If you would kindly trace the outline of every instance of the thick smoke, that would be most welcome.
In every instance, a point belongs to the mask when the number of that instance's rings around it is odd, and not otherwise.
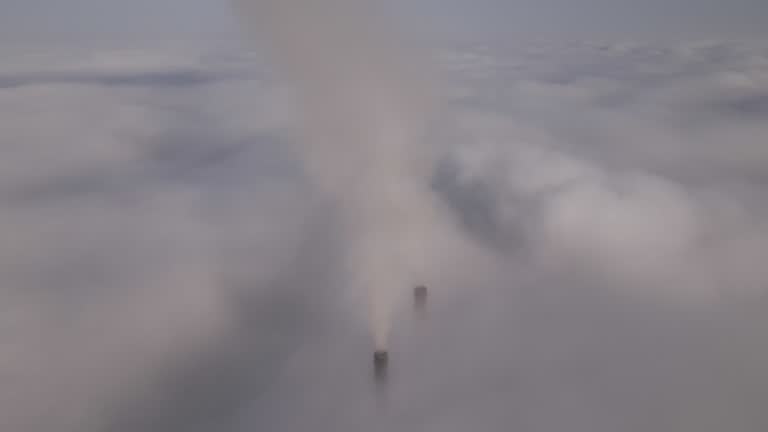
[[[384,31],[386,24],[379,21],[366,1],[344,0],[319,1],[305,0],[241,0],[236,3],[246,20],[269,45],[282,70],[295,80],[304,115],[303,136],[305,162],[311,175],[323,192],[340,206],[343,220],[351,286],[366,287],[371,292],[372,323],[376,346],[383,347],[386,343],[393,292],[404,290],[424,277],[423,270],[424,245],[429,237],[427,233],[435,220],[433,198],[428,188],[432,159],[424,138],[430,115],[430,96],[422,68],[415,67],[414,56],[399,49],[392,30]]]

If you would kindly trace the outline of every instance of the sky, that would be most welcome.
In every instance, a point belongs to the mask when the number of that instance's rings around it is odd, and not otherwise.
[[[439,35],[482,35],[492,33],[545,37],[565,36],[642,38],[665,37],[679,38],[702,37],[758,37],[767,35],[764,23],[768,18],[768,4],[760,0],[737,0],[725,2],[714,0],[650,0],[641,2],[629,0],[398,0],[389,3],[397,13],[413,21],[412,26]],[[233,20],[229,2],[222,0],[139,0],[128,2],[117,0],[75,0],[68,2],[49,0],[1,0],[0,5],[0,27],[5,38],[39,37],[46,35],[91,37],[128,36],[134,37],[222,35],[231,33]]]

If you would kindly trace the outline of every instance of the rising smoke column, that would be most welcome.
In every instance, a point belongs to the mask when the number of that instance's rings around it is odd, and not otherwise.
[[[377,349],[386,347],[393,293],[405,290],[422,278],[428,235],[436,213],[428,182],[432,169],[432,154],[423,139],[430,112],[430,91],[421,68],[414,68],[416,56],[403,50],[404,42],[396,40],[397,32],[385,25],[372,10],[374,5],[362,0],[234,0],[237,11],[259,39],[266,42],[278,66],[295,82],[302,106],[303,153],[308,171],[322,192],[340,207],[346,233],[344,246],[348,254],[349,284],[370,289],[371,306],[371,323]]]

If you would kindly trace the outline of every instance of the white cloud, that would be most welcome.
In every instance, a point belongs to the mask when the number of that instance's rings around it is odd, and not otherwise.
[[[763,137],[767,132],[764,120],[768,111],[749,113],[727,108],[730,102],[761,95],[768,87],[756,79],[766,71],[752,63],[744,70],[742,56],[754,56],[751,50],[738,51],[726,46],[715,62],[702,55],[676,56],[676,49],[638,46],[631,50],[597,51],[581,46],[581,57],[562,57],[557,50],[540,55],[551,63],[540,70],[576,71],[559,79],[565,83],[548,83],[547,75],[527,74],[508,81],[512,92],[493,105],[489,113],[477,114],[469,107],[460,115],[465,136],[457,154],[458,178],[464,185],[479,184],[489,190],[491,215],[498,231],[523,233],[525,246],[544,254],[536,258],[566,266],[578,263],[581,270],[613,275],[616,286],[642,286],[647,292],[678,297],[681,293],[711,299],[714,290],[718,296],[741,296],[741,289],[753,290],[764,274],[746,256],[743,261],[725,257],[753,254],[756,242],[746,245],[743,255],[732,250],[742,236],[763,235],[754,223],[743,224],[741,216],[728,209],[741,208],[761,220],[767,203],[760,193],[759,173],[765,165]],[[652,67],[638,74],[634,57],[649,61]],[[592,79],[611,72],[611,80]],[[628,71],[627,77],[610,71]],[[679,74],[680,70],[693,70],[691,74]]]
[[[310,203],[301,192],[301,177],[291,173],[287,149],[280,145],[280,128],[267,118],[246,123],[246,112],[256,113],[274,103],[257,97],[233,99],[233,91],[224,84],[178,86],[153,83],[151,77],[192,67],[196,57],[139,51],[133,53],[105,51],[65,60],[46,54],[25,65],[5,65],[0,76],[17,76],[24,84],[0,89],[1,142],[0,195],[4,214],[0,223],[3,325],[0,373],[5,384],[0,392],[0,428],[13,432],[106,430],[130,406],[167,393],[162,377],[195,359],[210,357],[213,344],[226,359],[225,339],[232,336],[242,318],[233,304],[246,280],[249,294],[268,297],[275,280],[296,253]],[[151,78],[123,87],[119,79],[143,75]],[[250,81],[242,81],[239,91],[254,87]],[[275,167],[251,173],[252,166]],[[209,94],[217,103],[203,104]],[[242,118],[230,115],[234,105]]]
[[[218,64],[216,55],[160,50],[78,52],[72,57],[51,53],[4,62],[0,78],[11,84],[0,89],[0,261],[1,345],[0,429],[19,432],[95,430],[130,415],[162,418],[155,410],[173,411],[167,378],[192,363],[213,357],[261,359],[245,340],[282,352],[308,348],[299,342],[307,334],[317,335],[311,316],[328,313],[331,328],[354,314],[360,293],[323,300],[319,293],[338,282],[340,231],[298,165],[301,148],[290,145],[296,116],[290,87],[265,76],[249,53],[230,53]],[[672,310],[656,334],[675,333],[671,340],[684,344],[688,333],[678,331],[688,313],[711,313],[721,322],[733,320],[746,327],[763,325],[741,308],[765,294],[764,256],[768,255],[768,200],[764,193],[768,115],[762,95],[768,94],[768,51],[761,45],[710,44],[698,46],[593,45],[540,45],[452,51],[442,58],[452,96],[437,144],[452,168],[436,187],[446,202],[434,204],[436,223],[421,227],[396,250],[423,257],[421,275],[434,283],[440,313],[458,303],[445,332],[458,334],[475,361],[504,376],[509,374],[504,340],[512,344],[525,329],[527,308],[542,316],[550,311],[568,324],[570,308],[546,297],[525,298],[524,285],[555,296],[603,297],[607,309],[624,310],[624,293],[660,316]],[[542,345],[520,354],[520,367],[541,378],[562,365],[549,355],[582,357],[608,371],[617,363],[567,343],[570,339],[536,327]],[[634,353],[642,343],[684,363],[706,361],[644,340],[627,329],[614,343]],[[384,191],[409,204],[427,195],[400,182],[387,184]],[[477,385],[444,350],[460,356],[449,348],[434,348],[458,382]],[[706,418],[700,407],[720,398],[691,395],[682,385],[669,390],[692,399],[686,409]],[[442,401],[433,389],[413,386],[414,407]],[[697,327],[691,332],[719,349],[725,340]],[[599,392],[585,396],[583,409],[611,402]],[[629,325],[602,309],[593,312],[620,327]],[[726,345],[738,353],[760,337]],[[193,417],[170,421],[168,430],[189,425]],[[298,421],[309,425],[311,413],[295,407]],[[436,407],[433,425],[453,417]],[[763,373],[756,360],[745,373]],[[586,330],[579,340],[597,344]],[[253,371],[235,361],[234,371]],[[572,318],[588,331],[592,324]],[[312,381],[315,365],[304,370]],[[269,363],[268,375],[282,367]],[[587,430],[577,418],[574,430]],[[751,360],[766,354],[749,351]],[[380,226],[400,229],[386,220]]]

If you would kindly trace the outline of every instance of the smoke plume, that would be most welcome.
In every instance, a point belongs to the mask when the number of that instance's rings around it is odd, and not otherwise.
[[[425,127],[429,120],[430,98],[421,68],[414,67],[415,56],[396,48],[397,42],[372,10],[374,5],[354,0],[235,0],[237,9],[260,38],[264,39],[282,71],[294,80],[303,112],[303,153],[308,171],[322,192],[340,207],[346,234],[350,285],[370,288],[372,326],[376,344],[380,349],[386,345],[392,294],[416,282],[422,265],[416,264],[424,254],[425,233],[434,218],[432,199],[428,186],[432,160],[429,149],[424,142]]]

